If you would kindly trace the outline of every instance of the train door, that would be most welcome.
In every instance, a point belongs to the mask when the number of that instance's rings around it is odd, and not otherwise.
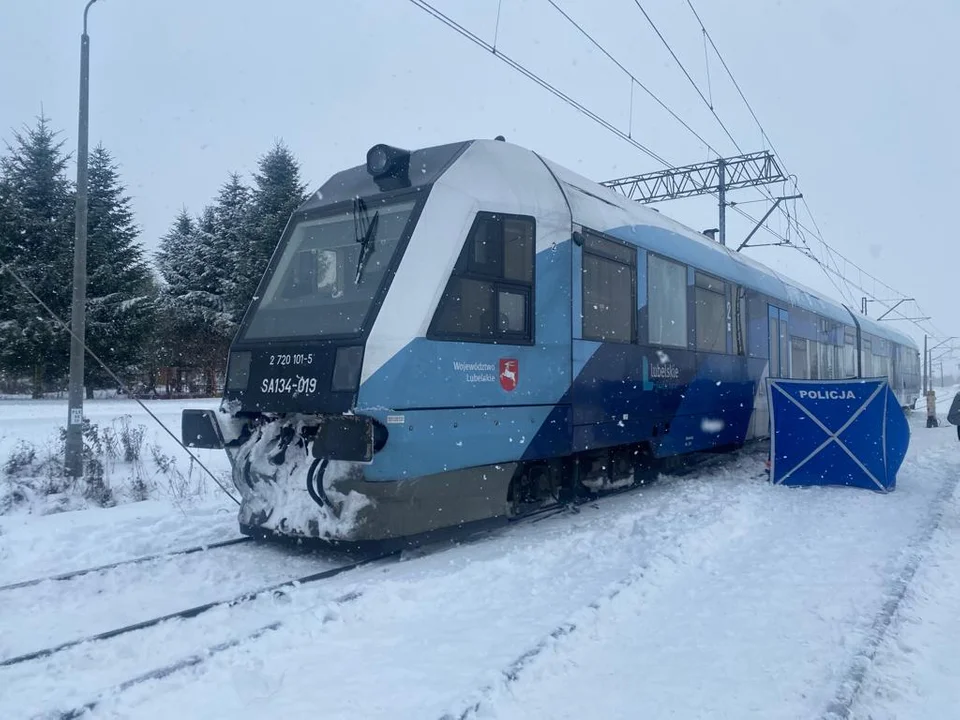
[[[791,358],[788,329],[789,317],[788,311],[773,305],[768,305],[768,322],[769,332],[768,336],[769,348],[769,377],[789,378],[791,375],[790,370]]]
[[[767,351],[767,360],[758,379],[754,399],[754,406],[747,434],[748,439],[769,437],[769,414],[766,381],[768,377],[789,377],[790,359],[788,326],[789,318],[789,311],[767,304],[767,329],[766,333]],[[763,305],[761,303],[750,321],[756,329],[754,337],[757,344],[757,356],[762,357],[760,349],[763,341]]]
[[[889,383],[898,398],[902,400],[904,385],[902,381],[900,346],[893,343],[889,343]]]
[[[788,311],[773,305],[767,305],[767,332],[768,360],[759,378],[754,398],[754,408],[747,434],[748,439],[769,437],[769,413],[766,383],[767,377],[790,377],[790,362],[791,362],[788,331],[789,315]],[[758,320],[762,321],[762,306],[760,307]]]

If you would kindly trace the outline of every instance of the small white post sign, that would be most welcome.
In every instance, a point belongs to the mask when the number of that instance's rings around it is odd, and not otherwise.
[[[78,408],[72,408],[70,412],[70,424],[82,424],[82,409]]]

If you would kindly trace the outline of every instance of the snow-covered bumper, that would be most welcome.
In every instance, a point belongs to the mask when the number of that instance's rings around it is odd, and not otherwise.
[[[337,452],[329,452],[331,440],[339,438],[348,445],[356,441],[338,436],[337,423],[329,423],[327,432],[318,430],[325,424],[318,416],[295,416],[262,424],[225,447],[233,467],[233,481],[243,497],[238,519],[242,532],[248,534],[356,542],[398,539],[505,515],[507,488],[515,468],[515,463],[456,470],[415,478],[368,480],[364,472],[377,458],[365,462],[329,458],[343,455],[347,445],[341,443]]]

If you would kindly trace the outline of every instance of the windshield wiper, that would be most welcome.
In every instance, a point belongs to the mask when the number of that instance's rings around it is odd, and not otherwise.
[[[355,241],[360,243],[361,247],[356,270],[355,284],[359,284],[365,264],[374,248],[374,242],[379,220],[379,211],[376,211],[373,217],[366,225],[365,231],[361,232],[361,222],[367,218],[367,211],[366,204],[362,198],[357,198],[354,204]]]

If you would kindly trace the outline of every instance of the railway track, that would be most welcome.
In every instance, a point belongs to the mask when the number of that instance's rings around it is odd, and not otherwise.
[[[149,628],[170,620],[194,618],[215,608],[224,607],[232,607],[249,602],[264,594],[280,592],[286,589],[322,581],[352,570],[398,555],[398,550],[370,558],[366,558],[337,567],[283,581],[240,594],[232,598],[205,603],[96,634],[73,640],[50,647],[10,657],[0,661],[0,667],[7,667],[50,656],[79,645],[103,641],[129,633]]]
[[[46,657],[85,643],[97,642],[151,627],[170,620],[194,618],[217,607],[232,607],[252,600],[262,595],[301,585],[315,583],[361,567],[401,555],[403,550],[395,547],[383,552],[335,567],[247,591],[228,599],[212,601],[66,642],[53,646],[0,660],[0,667],[6,667]],[[216,543],[188,548],[70,572],[44,578],[16,583],[0,587],[0,591],[22,588],[48,581],[68,580],[88,574],[151,561],[176,557],[243,543],[252,538],[242,537]],[[551,503],[511,519],[507,525],[537,523],[559,514],[580,512],[580,507],[604,499],[636,491],[644,487],[644,482],[625,487],[585,496],[566,503]],[[682,477],[716,466],[730,459],[731,455],[710,455],[690,460],[669,471],[669,476]],[[477,542],[486,532],[469,538],[460,538],[458,542]]]
[[[101,704],[104,698],[118,695],[148,681],[162,679],[181,671],[196,666],[221,653],[240,646],[248,642],[252,642],[269,633],[274,632],[284,627],[284,622],[277,621],[258,628],[244,636],[213,645],[200,652],[189,655],[176,661],[133,677],[113,687],[99,693],[96,699],[65,711],[57,711],[51,716],[63,720],[74,720],[81,717]],[[349,592],[332,600],[332,604],[339,606],[352,602],[362,597],[362,592]]]
[[[303,585],[317,583],[365,566],[400,558],[402,549],[392,550],[312,573],[270,584],[223,599],[204,603],[112,629],[0,660],[0,668],[7,668],[51,657],[75,647],[100,643],[172,621],[189,620],[215,609],[236,607],[266,595],[282,593]],[[65,710],[58,709],[44,717],[78,718],[103,702],[104,698],[115,696],[148,681],[161,679],[201,664],[219,654],[279,630],[284,624],[281,619],[256,628],[238,637],[224,641],[130,678],[98,693],[95,699],[83,705]],[[248,538],[236,539],[89,568],[0,587],[0,591],[26,587],[48,581],[61,581],[100,571],[224,547],[245,542]],[[559,514],[579,513],[584,506],[599,507],[596,501],[640,490],[650,483],[646,482],[602,493],[583,496],[572,502],[546,505],[512,520],[507,526],[541,522]],[[740,453],[697,458],[663,473],[668,476],[681,477],[719,465]],[[352,592],[333,599],[331,603],[339,605],[351,602],[362,596],[362,592]],[[490,534],[483,532],[458,540],[458,544],[480,542]],[[421,549],[420,555],[428,555],[449,545],[443,542]]]
[[[76,570],[50,576],[16,582],[0,586],[0,592],[10,591],[37,585],[46,582],[55,582],[66,581],[91,574],[144,563],[189,555],[248,542],[253,539],[249,537],[237,537],[229,540],[199,545],[164,553],[159,553],[93,567]]]

